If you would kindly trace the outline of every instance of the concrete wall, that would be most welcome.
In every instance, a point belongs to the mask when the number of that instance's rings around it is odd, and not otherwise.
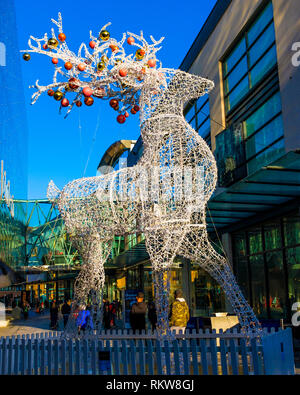
[[[285,133],[285,142],[286,152],[300,147],[300,132],[299,134],[300,118],[299,104],[300,96],[300,65],[296,68],[292,63],[292,56],[296,53],[292,51],[292,45],[296,42],[300,42],[300,4],[299,0],[273,0],[274,16],[275,30],[277,45],[277,51],[279,75],[283,114],[283,118]]]
[[[263,2],[263,0],[233,0],[188,72],[206,77],[214,81],[215,87],[210,96],[211,133],[212,141],[212,149],[214,152],[215,146],[215,136],[225,128],[225,112],[223,98],[223,88],[221,78],[221,59],[247,23],[249,19],[257,9]],[[300,42],[300,7],[299,0],[273,0],[276,39],[281,93],[282,99],[283,117],[285,132],[286,151],[300,147],[300,134],[298,131],[298,126],[300,122],[300,112],[298,108],[298,102],[300,95],[300,66],[297,68],[293,66],[291,60],[293,54],[291,47],[294,42]]]

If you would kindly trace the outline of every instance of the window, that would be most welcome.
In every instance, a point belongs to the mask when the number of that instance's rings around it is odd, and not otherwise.
[[[249,91],[252,88],[261,81],[268,71],[272,69],[277,63],[277,59],[275,39],[275,33],[273,19],[273,10],[271,1],[260,14],[256,20],[244,34],[242,38],[225,60],[223,64],[224,93],[225,101],[225,109],[227,113],[238,104],[238,103]]]
[[[185,116],[187,121],[199,134],[207,143],[211,148],[210,125],[210,116],[209,99],[207,95],[204,95],[199,98],[188,111]]]
[[[281,112],[281,104],[280,93],[278,92],[263,105],[244,121],[244,131],[246,159],[248,162],[248,174],[253,173],[264,165],[278,158],[284,152],[283,129],[283,124]]]

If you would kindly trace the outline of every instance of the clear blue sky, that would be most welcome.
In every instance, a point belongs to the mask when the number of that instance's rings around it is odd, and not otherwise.
[[[30,62],[22,62],[22,68],[26,105],[29,136],[28,174],[29,178],[28,198],[45,198],[48,183],[52,178],[60,189],[69,181],[83,176],[86,167],[85,176],[94,176],[99,162],[106,149],[114,142],[121,139],[137,139],[139,135],[138,116],[130,116],[126,123],[121,125],[116,122],[116,112],[109,107],[108,103],[97,99],[92,107],[82,106],[79,111],[76,107],[65,120],[58,110],[59,104],[46,95],[41,96],[35,105],[31,106],[30,101],[34,89],[28,89],[38,78],[42,85],[46,85],[52,81],[53,66],[50,59],[41,55],[33,54]],[[70,49],[76,52],[81,42],[89,43],[89,31],[97,32],[108,21],[113,22],[109,29],[113,37],[120,38],[123,32],[130,31],[137,33],[142,30],[147,38],[151,33],[156,39],[165,36],[162,49],[157,55],[165,67],[178,68],[180,64],[217,0],[191,0],[186,2],[177,0],[125,1],[105,1],[53,0],[33,1],[15,0],[17,20],[18,39],[20,49],[26,49],[29,36],[42,37],[45,32],[49,33],[52,26],[51,18],[56,19],[59,11],[62,13],[64,30]]]

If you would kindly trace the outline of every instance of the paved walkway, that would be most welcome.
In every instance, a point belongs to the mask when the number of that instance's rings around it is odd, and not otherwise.
[[[0,337],[5,336],[10,336],[17,335],[38,333],[45,332],[54,332],[50,328],[50,316],[48,311],[41,315],[31,311],[30,310],[28,320],[20,319],[22,320],[12,320],[6,328],[0,328]],[[63,324],[62,319],[59,321],[58,330],[63,330]]]

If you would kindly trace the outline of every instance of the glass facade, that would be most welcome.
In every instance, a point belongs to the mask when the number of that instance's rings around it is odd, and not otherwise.
[[[211,148],[210,125],[210,116],[209,99],[208,95],[204,95],[197,100],[190,108],[185,115],[187,122],[191,124],[191,125],[207,143]]]
[[[21,56],[18,46],[16,20],[13,0],[1,0],[0,27],[0,41],[3,45],[0,46],[1,56],[6,61],[0,63],[0,84],[1,88],[0,93],[0,160],[4,160],[4,170],[6,170],[7,178],[10,182],[10,186],[11,194],[16,198],[27,199],[27,157],[28,135],[26,119],[25,102],[23,88],[21,68]]]
[[[270,2],[245,32],[240,40],[223,62],[223,77],[224,87],[225,109],[226,113],[233,109],[245,96],[249,91],[259,83],[262,79],[277,63],[277,57],[275,39],[275,34],[273,18],[273,11],[272,2]]]
[[[242,232],[233,233],[233,242],[234,264],[235,272],[239,283],[245,295],[251,304],[260,319],[288,319],[290,316],[290,307],[294,301],[299,301],[300,295],[300,219],[299,213],[292,213],[291,215],[269,221],[246,230]]]

